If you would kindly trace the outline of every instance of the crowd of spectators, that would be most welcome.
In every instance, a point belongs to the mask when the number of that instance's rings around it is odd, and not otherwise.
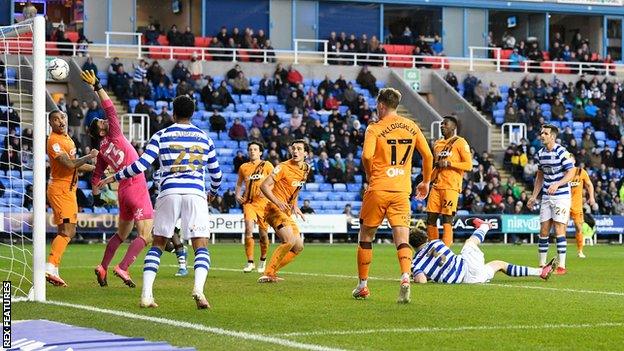
[[[592,209],[586,208],[586,212],[605,214],[624,214],[624,184],[622,174],[624,174],[624,88],[621,82],[606,77],[589,79],[582,75],[578,81],[566,84],[555,77],[550,83],[536,76],[527,76],[520,82],[511,82],[503,99],[499,88],[493,81],[487,86],[472,75],[467,75],[463,82],[463,96],[491,118],[493,107],[502,102],[505,110],[504,123],[525,123],[527,130],[527,136],[510,145],[505,152],[503,164],[513,174],[514,179],[524,183],[524,187],[531,189],[537,169],[536,153],[541,147],[539,132],[544,123],[554,123],[561,127],[558,142],[565,147],[575,156],[576,164],[588,170],[596,191],[597,207]],[[450,72],[446,78],[447,82],[460,90],[455,76]],[[605,138],[609,143],[597,139],[596,132],[604,133]],[[512,196],[515,201],[521,200],[526,204],[526,196],[519,194],[524,197]],[[573,130],[574,122],[582,128],[582,134]]]
[[[488,47],[499,47],[505,50],[512,50],[509,59],[509,64],[513,70],[520,70],[523,62],[528,60],[533,62],[532,72],[538,70],[539,63],[545,61],[557,61],[571,63],[580,63],[586,65],[580,65],[584,71],[593,74],[602,74],[606,73],[591,65],[591,64],[610,63],[615,63],[610,54],[603,58],[600,54],[591,49],[589,39],[583,38],[581,32],[576,32],[571,41],[567,42],[564,41],[560,32],[555,32],[548,51],[543,51],[540,46],[538,40],[517,40],[512,34],[506,31],[501,38],[500,42],[496,41],[491,31],[488,34]],[[579,65],[571,66],[571,73],[577,73]]]
[[[327,49],[329,53],[329,63],[337,65],[353,65],[354,56],[360,65],[382,66],[383,62],[381,55],[386,55],[387,51],[384,48],[384,44],[380,42],[376,35],[369,36],[366,34],[362,34],[359,39],[353,34],[348,35],[343,31],[339,35],[335,32],[331,32],[328,38]],[[411,32],[407,26],[406,30],[401,40],[396,40],[391,37],[387,39],[386,44],[407,45],[412,45],[414,48],[411,55],[420,56],[444,56],[444,51],[441,37],[436,33],[432,40],[427,38],[422,34],[416,36],[412,36]],[[318,48],[324,50],[323,45]]]

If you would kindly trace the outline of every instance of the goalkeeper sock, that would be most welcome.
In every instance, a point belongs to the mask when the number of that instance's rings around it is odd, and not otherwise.
[[[145,240],[139,236],[133,240],[119,266],[122,270],[127,271],[130,265],[132,265],[136,259],[138,254],[140,253],[147,244]]]
[[[117,232],[116,234],[112,236],[110,240],[109,240],[105,249],[104,255],[101,262],[101,266],[107,271],[109,265],[117,250],[120,245],[122,244],[123,240],[119,236]]]
[[[201,247],[196,249],[195,253],[194,266],[195,275],[194,280],[194,291],[203,293],[205,283],[210,266],[211,261],[210,256],[208,249],[204,247]]]
[[[144,263],[143,274],[143,279],[142,298],[153,298],[153,285],[159,268],[162,251],[157,247],[150,248],[145,257]]]
[[[53,240],[51,245],[51,249],[50,253],[48,257],[48,262],[52,264],[56,267],[59,267],[62,257],[67,246],[71,240],[70,238],[62,234],[58,234]]]

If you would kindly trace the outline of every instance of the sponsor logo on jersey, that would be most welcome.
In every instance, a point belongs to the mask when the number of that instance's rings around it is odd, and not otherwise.
[[[249,180],[261,180],[263,177],[263,175],[261,174],[253,174],[248,177]]]
[[[448,157],[452,156],[452,151],[448,151],[444,150],[438,153],[439,158],[440,157]]]
[[[305,181],[292,181],[291,186],[296,187],[301,187],[305,185]]]
[[[398,176],[401,176],[405,174],[405,172],[403,169],[399,168],[388,168],[386,171],[386,175],[391,178]]]

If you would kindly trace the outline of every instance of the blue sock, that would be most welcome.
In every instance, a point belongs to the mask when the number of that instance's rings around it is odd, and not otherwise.
[[[541,273],[541,269],[533,268],[525,266],[519,266],[511,264],[509,264],[506,271],[503,272],[508,276],[517,277],[538,275]]]
[[[211,262],[210,255],[207,248],[203,247],[199,247],[195,252],[194,266],[195,276],[194,287],[195,291],[202,292],[210,266]]]
[[[153,297],[152,291],[154,282],[159,268],[162,251],[156,247],[151,247],[148,251],[145,257],[143,271],[143,280],[142,297]]]
[[[479,243],[483,243],[485,237],[487,232],[488,231],[481,228],[478,228],[473,232],[472,236],[478,239]]]

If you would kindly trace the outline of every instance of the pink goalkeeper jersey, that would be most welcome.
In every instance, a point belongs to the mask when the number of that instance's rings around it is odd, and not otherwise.
[[[108,135],[101,140],[96,166],[92,176],[92,185],[96,184],[102,177],[108,165],[113,168],[114,172],[117,172],[136,161],[139,157],[135,149],[125,137],[122,132],[120,122],[113,104],[111,100],[104,100],[102,103],[109,126],[109,130]],[[146,187],[146,182],[144,174],[140,174],[133,178],[124,179],[120,181],[120,188],[125,187],[137,182],[142,183]]]

